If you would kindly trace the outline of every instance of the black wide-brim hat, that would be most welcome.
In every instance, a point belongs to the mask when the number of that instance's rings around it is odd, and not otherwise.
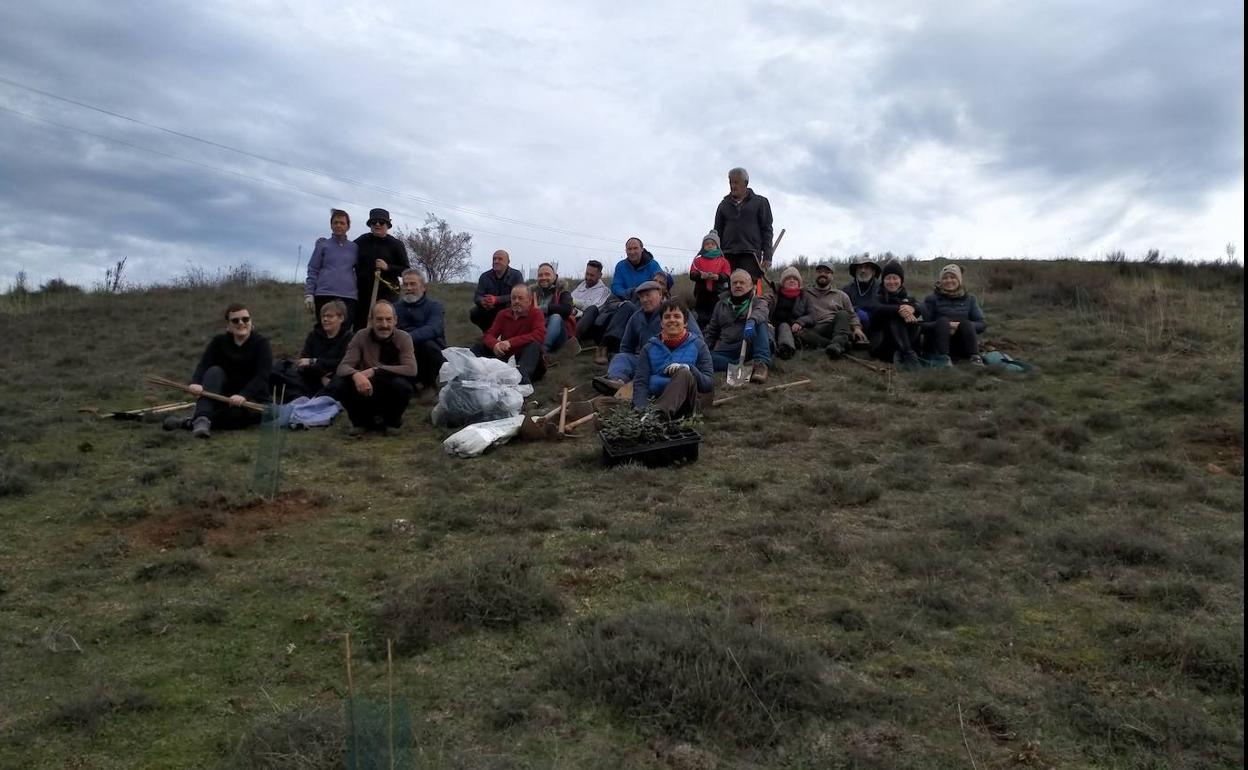
[[[389,213],[386,209],[378,208],[370,209],[368,222],[379,221],[385,222],[388,226],[392,225]]]

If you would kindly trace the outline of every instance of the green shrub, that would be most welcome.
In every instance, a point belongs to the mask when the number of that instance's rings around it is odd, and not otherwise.
[[[346,728],[342,707],[325,705],[302,709],[293,709],[260,719],[241,740],[225,766],[231,770],[337,770],[346,766]]]
[[[758,628],[705,612],[684,613],[664,608],[646,608],[583,623],[576,629],[550,668],[553,683],[576,696],[606,705],[637,721],[642,730],[655,729],[670,736],[691,738],[709,734],[742,745],[769,745],[810,715],[828,714],[837,705],[831,686],[825,682],[821,662],[813,651]]]

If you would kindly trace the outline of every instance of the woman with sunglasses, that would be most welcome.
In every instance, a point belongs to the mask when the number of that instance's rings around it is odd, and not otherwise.
[[[190,428],[194,437],[209,438],[212,428],[225,429],[243,427],[260,422],[261,413],[243,407],[246,401],[265,403],[269,402],[268,385],[272,364],[272,355],[269,340],[253,331],[251,315],[245,304],[233,303],[225,311],[226,332],[213,337],[207,345],[191,378],[190,393],[199,397],[192,417],[185,420],[176,417],[166,420],[165,429]],[[225,403],[200,396],[205,392],[226,396],[230,399]]]

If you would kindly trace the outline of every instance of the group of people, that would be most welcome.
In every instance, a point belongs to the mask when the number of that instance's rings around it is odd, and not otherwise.
[[[675,278],[662,269],[639,237],[629,238],[607,285],[601,261],[589,260],[582,280],[569,292],[551,263],[540,264],[535,285],[528,286],[504,249],[493,252],[490,269],[480,275],[467,317],[482,333],[470,348],[476,355],[514,362],[525,384],[539,380],[553,363],[552,354],[571,341],[594,348],[594,364],[607,367],[592,383],[602,393],[619,396],[630,385],[632,405],[669,419],[683,417],[711,399],[716,373],[748,361],[750,382],[766,383],[773,356],[787,360],[800,349],[819,350],[835,361],[857,346],[904,369],[949,364],[956,358],[979,364],[978,339],[986,321],[957,264],[943,267],[934,291],[920,303],[906,292],[904,266],[893,260],[881,266],[864,256],[853,261],[850,282],[836,289],[832,264],[817,263],[810,287],[797,267],[785,267],[775,285],[767,279],[773,249],[771,205],[748,187],[748,173],[738,168],[728,172],[729,192],[717,207],[713,229],[704,237],[689,269],[693,303],[672,294]],[[278,384],[284,397],[327,395],[342,404],[351,422],[350,432],[397,432],[410,401],[421,390],[435,388],[446,345],[444,305],[428,296],[423,274],[410,266],[403,243],[391,235],[388,211],[373,208],[368,221],[370,233],[348,241],[350,218],[344,210],[332,209],[330,237],[318,240],[308,264],[304,303],[318,318],[296,359],[274,363],[268,340],[255,332],[248,307],[232,303],[225,312],[226,330],[209,342],[191,378],[191,391],[227,397],[225,401],[201,395],[191,418],[166,420],[166,428],[186,427],[199,437],[209,437],[213,428],[236,427],[260,421],[255,405],[266,403]]]

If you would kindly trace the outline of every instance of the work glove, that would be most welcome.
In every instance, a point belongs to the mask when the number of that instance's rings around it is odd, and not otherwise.
[[[745,323],[743,335],[744,339],[748,341],[753,341],[755,334],[755,328],[756,324],[755,320],[751,319]]]
[[[664,370],[665,375],[669,377],[675,376],[678,371],[690,369],[688,365],[683,363],[671,363]]]
[[[314,297],[311,295],[305,295],[304,300],[304,306],[307,312],[314,313],[315,309]]]

